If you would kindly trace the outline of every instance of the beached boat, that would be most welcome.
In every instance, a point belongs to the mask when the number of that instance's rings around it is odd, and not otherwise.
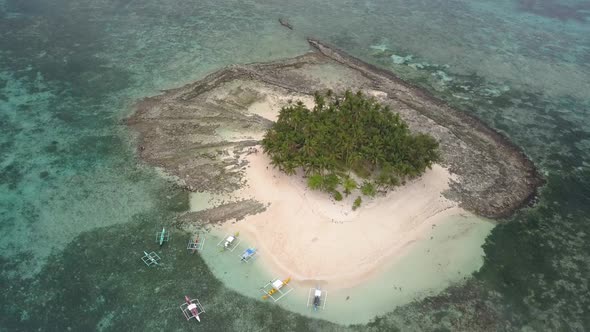
[[[228,237],[227,237],[224,243],[224,248],[226,248],[226,249],[230,247],[235,240],[235,236],[230,236]]]
[[[313,305],[314,312],[315,311],[317,311],[321,304],[321,297],[322,291],[318,288],[316,288],[314,292]]]
[[[315,287],[317,288],[310,288],[308,298],[307,305],[308,309],[310,307],[314,310],[312,311],[317,311],[325,309],[326,305],[327,297],[327,291],[320,288],[320,286]]]
[[[287,284],[291,281],[291,277],[289,277],[284,280],[277,279],[268,283],[264,286],[261,289],[264,294],[261,299],[265,299],[272,298],[275,302],[279,300],[293,290],[293,288],[289,288],[288,290],[283,290]]]
[[[240,242],[240,239],[238,238],[239,234],[239,232],[234,233],[236,234],[231,235],[227,235],[216,245],[220,246],[222,251],[225,250],[232,252],[236,249]]]
[[[194,253],[196,251],[200,244],[200,239],[199,235],[197,235],[193,243],[194,243],[194,247],[192,249],[192,253]]]
[[[194,239],[189,239],[189,241],[187,245],[187,249],[191,251],[193,253],[197,252],[195,251],[203,250],[204,246],[205,238],[203,235],[202,237],[200,233],[197,233],[195,238]]]
[[[242,253],[241,257],[241,261],[246,262],[247,262],[256,255],[257,251],[257,249],[255,248],[248,248]]]

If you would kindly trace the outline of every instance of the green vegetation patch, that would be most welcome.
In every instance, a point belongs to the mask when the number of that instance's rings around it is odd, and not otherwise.
[[[323,94],[315,92],[315,106],[311,111],[300,101],[286,105],[280,111],[278,120],[267,132],[262,142],[263,149],[270,157],[273,165],[288,174],[294,174],[299,167],[306,173],[310,189],[328,191],[337,199],[342,199],[341,191],[347,196],[358,189],[366,196],[374,196],[377,189],[394,187],[411,178],[419,176],[435,162],[439,160],[438,143],[432,136],[420,133],[413,134],[398,114],[381,105],[373,98],[367,97],[360,92],[354,93],[348,91],[339,96],[329,91]],[[354,177],[362,179],[360,187]],[[360,196],[355,204],[360,207]]]

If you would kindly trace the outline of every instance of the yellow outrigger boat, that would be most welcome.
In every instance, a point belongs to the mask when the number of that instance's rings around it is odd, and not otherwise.
[[[274,299],[273,294],[280,293],[284,293],[280,291],[281,288],[286,285],[291,281],[291,277],[289,277],[284,280],[277,279],[271,283],[272,287],[269,291],[267,291],[265,295],[262,296],[262,299],[268,299],[269,297]],[[285,295],[286,295],[286,293],[281,295],[281,297]],[[274,300],[276,301],[281,298],[280,297],[277,299]]]

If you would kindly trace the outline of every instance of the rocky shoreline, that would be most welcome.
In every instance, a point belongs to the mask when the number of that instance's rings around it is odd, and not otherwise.
[[[461,207],[478,215],[496,219],[508,216],[533,200],[543,180],[534,165],[519,148],[502,135],[468,114],[454,109],[424,90],[402,81],[392,73],[366,63],[320,41],[308,39],[315,51],[295,58],[272,62],[231,66],[211,74],[200,81],[167,91],[160,95],[143,99],[137,103],[136,111],[126,122],[139,134],[138,153],[148,164],[163,168],[166,172],[177,177],[178,182],[188,190],[222,193],[229,193],[243,186],[243,171],[248,164],[240,157],[249,152],[249,147],[256,145],[272,122],[250,110],[273,96],[281,96],[282,100],[307,98],[316,91],[330,89],[337,91],[360,89],[375,96],[378,100],[400,114],[413,131],[428,132],[440,142],[443,165],[458,177],[445,194],[447,198],[460,202]],[[256,211],[255,202],[244,201],[243,204],[254,204],[251,208],[232,205],[232,211]],[[218,208],[213,219],[220,220]],[[198,219],[209,220],[202,212]]]

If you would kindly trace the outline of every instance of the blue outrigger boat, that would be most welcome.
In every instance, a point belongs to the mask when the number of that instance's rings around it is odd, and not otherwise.
[[[248,248],[242,253],[241,257],[241,261],[247,262],[249,260],[256,255],[257,249],[255,248]]]

